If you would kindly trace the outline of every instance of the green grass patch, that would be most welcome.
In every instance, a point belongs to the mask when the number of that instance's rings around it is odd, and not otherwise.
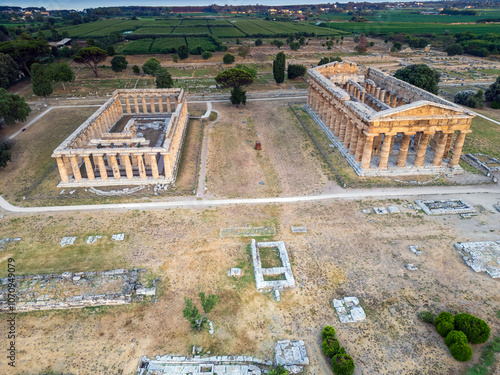
[[[463,151],[465,153],[483,153],[496,158],[500,157],[500,125],[494,123],[478,116],[476,116],[472,121],[471,128],[472,132],[466,135]]]
[[[475,365],[464,373],[464,375],[486,375],[493,374],[493,369],[498,361],[497,360],[498,355],[495,353],[500,353],[500,335],[492,339],[483,349],[479,363]]]
[[[258,249],[259,251],[260,258],[262,267],[265,268],[281,267],[282,263],[281,259],[279,255],[279,249],[276,247],[262,247]]]

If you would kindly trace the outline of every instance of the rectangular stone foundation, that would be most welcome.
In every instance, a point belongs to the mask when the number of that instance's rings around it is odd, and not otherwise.
[[[459,165],[453,168],[445,167],[447,160],[443,159],[443,163],[441,167],[437,167],[430,164],[425,164],[421,167],[416,167],[412,165],[408,165],[404,167],[398,167],[393,163],[389,162],[386,170],[382,170],[377,168],[369,169],[361,169],[361,162],[355,161],[354,156],[350,154],[348,150],[318,116],[307,104],[304,108],[327,136],[332,143],[340,152],[354,170],[358,176],[369,177],[376,177],[385,176],[389,177],[394,176],[430,175],[446,174],[449,175],[459,174],[463,173],[463,169]],[[377,165],[372,161],[372,165]]]

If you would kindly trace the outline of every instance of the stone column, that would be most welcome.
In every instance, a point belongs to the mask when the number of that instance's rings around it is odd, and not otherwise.
[[[146,99],[145,97],[142,97],[142,102],[143,112],[144,114],[148,114],[148,111]]]
[[[163,155],[164,159],[164,174],[165,178],[171,178],[172,172],[172,171],[169,154],[165,154]]]
[[[376,99],[380,99],[380,93],[381,89],[380,87],[376,87],[374,96],[375,96]]]
[[[385,90],[381,90],[380,92],[379,99],[382,103],[385,103],[385,98],[386,92]]]
[[[414,164],[417,168],[423,166],[424,161],[426,152],[430,137],[431,134],[427,133],[423,133],[420,137],[416,154],[416,156]]]
[[[394,138],[394,134],[388,134],[386,133],[384,137],[384,138],[380,154],[379,165],[379,169],[386,170],[387,168],[388,160],[391,148],[392,140]]]
[[[108,178],[106,167],[102,154],[94,154],[94,158],[98,159],[97,160],[98,167],[100,172],[100,176],[102,180],[107,180]]]
[[[138,99],[139,98],[135,97],[133,98],[135,110],[135,114],[139,114],[140,112],[139,108]]]
[[[409,146],[413,133],[403,133],[403,138],[400,144],[400,147],[396,164],[399,167],[405,167]]]
[[[450,150],[451,146],[453,140],[454,132],[453,132],[448,135],[447,141],[444,152],[444,156],[446,159],[449,155]]]
[[[130,154],[123,154],[123,159],[126,172],[127,179],[133,179],[133,171],[130,158]]]
[[[370,169],[370,164],[372,153],[373,144],[374,138],[376,134],[365,133],[365,141],[363,153],[362,155],[361,166],[362,169]]]
[[[360,98],[361,102],[363,102],[364,104],[365,98],[366,90],[363,90],[361,96],[361,100]]]
[[[334,135],[337,137],[339,137],[340,131],[341,120],[341,116],[340,112],[336,111],[334,117]]]
[[[143,154],[136,154],[137,159],[138,163],[139,174],[141,179],[145,179],[147,178],[145,166],[143,156]]]
[[[94,180],[95,178],[93,167],[89,156],[84,156],[84,160],[86,169],[87,176],[89,180]]]
[[[151,95],[150,100],[151,113],[155,114],[156,113],[155,104],[155,99],[153,95],[152,97]]]
[[[130,101],[128,96],[124,98],[126,99],[125,100],[127,113],[128,114],[130,115],[132,113],[131,110]]]
[[[459,131],[452,150],[452,154],[448,165],[450,167],[454,167],[458,165],[460,158],[463,146],[465,139],[466,133],[471,132],[469,131]]]
[[[374,139],[373,146],[373,155],[379,155],[380,151],[380,147],[382,142],[382,134],[378,134]]]
[[[119,179],[121,178],[120,171],[116,157],[116,154],[107,154],[108,164],[112,168],[114,179]]]
[[[167,105],[167,109],[168,113],[171,113],[172,112],[171,108],[171,104],[170,97],[168,96],[166,97]]]
[[[162,96],[158,97],[159,111],[162,115],[164,113],[163,104],[162,97],[160,97]]]
[[[444,153],[445,148],[449,134],[447,133],[442,133],[439,139],[435,144],[434,151],[434,155],[432,163],[435,166],[440,167],[443,159]]]
[[[56,160],[57,164],[61,179],[62,182],[65,183],[69,182],[69,180],[66,168],[63,161],[62,157],[57,157]]]
[[[82,179],[81,175],[80,170],[76,156],[71,156],[69,157],[73,175],[76,181],[80,181]]]
[[[364,145],[365,143],[365,136],[362,130],[361,129],[358,133],[358,139],[356,144],[355,161],[360,162],[362,158]]]
[[[341,117],[340,121],[339,134],[339,138],[340,142],[344,142],[346,131],[346,124],[347,120],[345,117]]]
[[[351,134],[351,138],[349,147],[349,151],[351,155],[354,155],[356,152],[358,138],[359,134],[359,130],[357,128],[355,124],[353,124],[353,128]]]
[[[151,166],[152,174],[153,179],[157,179],[159,178],[158,165],[157,167],[156,153],[151,153],[153,154],[149,154],[150,158],[150,162]]]
[[[344,139],[343,144],[344,142],[344,147],[349,148],[350,140],[351,140],[352,128],[353,128],[351,120],[348,120],[346,126],[346,130]]]
[[[391,104],[389,105],[393,108],[396,108],[397,104],[397,96],[395,95],[393,95],[391,99]]]

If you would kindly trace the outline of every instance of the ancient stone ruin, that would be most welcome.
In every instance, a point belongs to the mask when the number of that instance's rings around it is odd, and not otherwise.
[[[348,323],[359,322],[365,320],[366,316],[363,308],[359,304],[359,299],[355,297],[345,297],[342,299],[333,299],[333,305],[338,315],[339,319],[341,323]]]
[[[59,309],[66,309],[108,305],[119,305],[143,300],[145,296],[154,296],[156,292],[156,282],[153,283],[153,287],[147,288],[143,285],[141,280],[145,270],[132,270],[118,269],[104,272],[84,272],[40,275],[16,276],[17,294],[16,311],[20,312]],[[9,307],[7,302],[8,290],[8,278],[2,278],[0,282],[0,311],[8,311]]]
[[[349,62],[335,62],[308,69],[309,81],[309,94],[306,108],[357,173],[362,176],[455,173],[463,170],[458,166],[466,134],[470,132],[471,121],[475,114],[457,105],[373,68],[360,66]]]
[[[222,238],[227,237],[247,237],[260,236],[264,236],[268,237],[276,235],[276,227],[250,227],[244,226],[246,227],[233,227],[221,228],[219,236]]]
[[[285,369],[289,371],[289,374],[295,374],[303,372],[305,366],[309,364],[309,360],[304,342],[301,340],[297,341],[285,340],[280,340],[275,345],[275,361],[276,365],[282,365]]]
[[[460,199],[452,199],[448,200],[416,200],[415,203],[428,215],[456,214],[474,213],[475,211],[473,207],[464,201]]]
[[[265,242],[257,242],[252,238],[251,247],[252,258],[257,289],[261,290],[266,289],[271,289],[280,290],[286,287],[294,287],[295,283],[287,251],[283,241]],[[263,248],[277,248],[279,253],[279,257],[281,261],[281,267],[264,268],[263,269],[259,250]],[[265,278],[282,275],[281,279],[275,280],[267,280]]]
[[[465,263],[476,272],[485,272],[493,278],[500,278],[500,241],[483,241],[479,242],[459,243],[454,245],[462,256]]]
[[[78,128],[54,151],[52,156],[56,159],[61,179],[59,187],[119,185],[139,185],[163,183],[171,183],[175,181],[182,144],[188,118],[186,95],[183,89],[121,89],[113,92],[112,97]]]

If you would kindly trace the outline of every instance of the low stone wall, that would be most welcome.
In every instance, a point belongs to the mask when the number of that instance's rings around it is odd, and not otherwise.
[[[156,284],[151,288],[146,288],[139,282],[144,270],[132,270],[118,269],[104,272],[85,272],[39,275],[16,276],[15,281],[17,288],[17,298],[15,312],[19,312],[90,307],[128,304],[134,300],[140,300],[145,296],[154,296],[156,292]],[[7,300],[8,292],[7,293],[8,278],[2,278],[0,282],[0,312],[10,312]]]

